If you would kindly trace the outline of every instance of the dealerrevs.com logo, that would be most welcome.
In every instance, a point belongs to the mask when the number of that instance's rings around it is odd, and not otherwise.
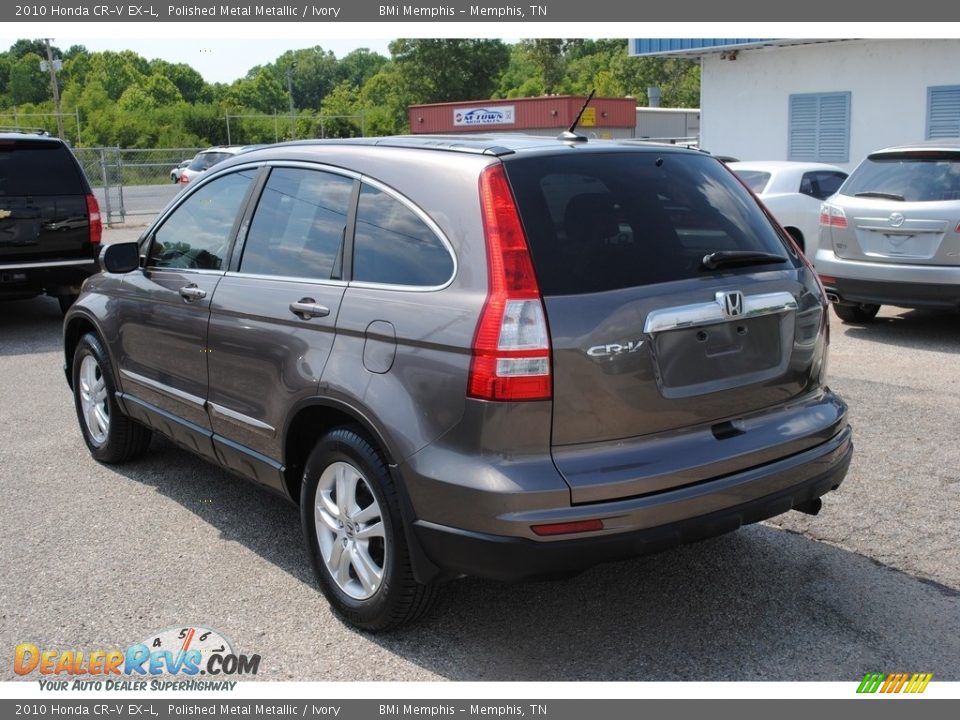
[[[870,694],[874,693],[889,694],[903,693],[908,694],[922,694],[933,677],[933,673],[866,673],[856,692]]]
[[[232,643],[221,633],[210,628],[193,625],[167,628],[150,634],[143,641],[132,644],[125,649],[79,649],[45,648],[29,643],[17,644],[14,654],[14,672],[20,676],[39,675],[41,690],[232,690],[237,682],[226,677],[257,675],[261,658],[259,654],[248,655],[235,652]]]

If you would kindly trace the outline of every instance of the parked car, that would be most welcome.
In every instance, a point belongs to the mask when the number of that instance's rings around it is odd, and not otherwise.
[[[96,257],[100,247],[102,226],[98,203],[79,164],[67,145],[61,139],[37,132],[1,132],[0,137],[0,299],[23,299],[45,293],[58,299],[64,313],[79,293],[82,280],[98,271]]]
[[[763,202],[774,216],[809,258],[814,259],[819,235],[819,217],[821,203],[836,192],[847,177],[847,173],[839,167],[820,163],[784,161],[729,162],[730,169],[734,171]]]
[[[170,173],[171,181],[175,184],[179,182],[183,170],[189,166],[192,160],[185,160],[181,162],[175,167],[171,169]]]
[[[179,184],[186,184],[215,165],[240,153],[261,146],[257,145],[248,145],[246,146],[216,146],[200,152],[180,172],[178,180]]]
[[[305,540],[322,590],[336,610],[358,627],[379,631],[406,623],[426,611],[440,582],[466,574],[505,580],[568,574],[597,564],[715,535],[790,510],[817,513],[822,495],[840,486],[853,453],[846,404],[825,386],[828,325],[826,301],[813,269],[720,162],[702,152],[652,145],[544,138],[436,136],[289,143],[243,154],[217,165],[172,201],[137,244],[111,244],[103,254],[104,273],[90,280],[64,323],[66,369],[83,437],[94,458],[117,464],[143,455],[153,431],[300,504]]]
[[[938,141],[883,149],[870,154],[853,172],[836,195],[823,205],[820,216],[821,238],[815,264],[838,316],[846,322],[870,322],[884,303],[905,308],[960,308],[960,143]]]

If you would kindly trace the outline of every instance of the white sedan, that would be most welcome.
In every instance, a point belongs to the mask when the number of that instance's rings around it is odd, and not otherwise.
[[[786,161],[729,162],[729,167],[751,188],[812,261],[816,251],[819,229],[819,214],[821,202],[835,193],[849,174],[837,166],[819,163]]]

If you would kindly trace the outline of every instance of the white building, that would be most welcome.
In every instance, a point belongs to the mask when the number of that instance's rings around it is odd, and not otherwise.
[[[716,154],[733,156],[743,160],[804,160],[828,162],[850,170],[870,152],[883,147],[928,139],[960,138],[960,39],[882,39],[821,41],[811,40],[631,40],[630,54],[699,58],[701,63],[701,147]]]

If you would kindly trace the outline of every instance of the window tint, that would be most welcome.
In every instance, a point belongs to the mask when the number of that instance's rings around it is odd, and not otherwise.
[[[706,156],[669,153],[579,153],[560,156],[516,159],[503,163],[515,194],[543,294],[556,295],[604,291],[698,276],[704,254],[722,250],[754,250],[787,254],[778,235],[747,190],[716,160]]]
[[[228,158],[233,157],[233,154],[225,152],[204,152],[199,154],[192,160],[188,166],[190,170],[199,171],[204,171],[216,164]]]
[[[231,241],[230,232],[249,186],[252,181],[254,171],[242,171],[221,177],[201,187],[176,208],[156,232],[151,248],[148,265],[157,268],[221,269]]]
[[[848,196],[880,194],[894,200],[913,201],[939,201],[960,199],[960,154],[930,151],[913,154],[892,154],[868,158],[855,170],[843,187],[843,194]]]
[[[453,259],[436,234],[408,207],[389,195],[371,186],[363,185],[360,194],[356,221],[353,276],[354,280],[387,284],[431,287],[444,284],[451,278],[454,268]]]
[[[802,178],[799,190],[802,193],[820,200],[824,200],[836,192],[842,184],[846,177],[846,174],[830,171],[816,171],[805,173]]]
[[[326,172],[291,168],[279,168],[272,171],[258,204],[245,245],[239,271],[246,273],[324,279],[340,276],[341,249],[346,225],[353,180]]]
[[[771,177],[771,173],[758,171],[744,170],[737,170],[736,173],[741,180],[755,193],[759,194],[763,192]]]
[[[84,195],[85,189],[79,171],[67,147],[58,143],[39,141],[0,140],[0,196],[19,196]]]

